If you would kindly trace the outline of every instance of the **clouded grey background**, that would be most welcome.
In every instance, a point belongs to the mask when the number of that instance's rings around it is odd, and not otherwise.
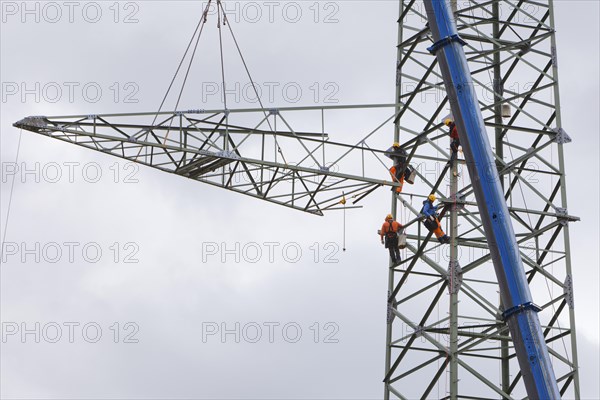
[[[146,168],[134,169],[126,162],[23,131],[17,166],[33,169],[39,164],[41,179],[17,172],[8,224],[6,218],[12,179],[6,168],[15,161],[19,132],[11,124],[25,116],[155,111],[198,20],[205,2],[122,2],[76,3],[71,23],[66,5],[59,1],[60,18],[47,3],[27,3],[34,14],[23,14],[22,2],[2,2],[1,55],[2,233],[8,242],[30,246],[69,242],[92,243],[103,249],[100,261],[91,264],[77,249],[72,263],[65,254],[56,263],[8,257],[1,270],[1,319],[3,323],[58,324],[77,322],[73,344],[64,337],[56,343],[29,335],[23,344],[19,335],[7,337],[1,348],[1,397],[6,398],[380,398],[382,391],[385,333],[386,256],[373,234],[389,206],[389,192],[383,190],[367,199],[363,209],[347,212],[347,252],[342,251],[342,213],[314,217]],[[271,16],[265,2],[229,2],[230,19],[255,81],[275,89],[265,105],[291,105],[389,103],[394,97],[397,2],[338,1],[324,2],[275,3]],[[583,398],[599,398],[598,213],[599,5],[597,1],[555,1],[563,125],[574,141],[566,147],[570,213],[583,218],[570,226]],[[211,14],[180,109],[219,107],[219,95],[209,92],[220,79],[215,15]],[[278,322],[272,343],[264,336],[255,344],[228,334],[223,344],[219,335],[202,338],[203,325],[252,326]],[[211,245],[257,243],[264,253],[257,263],[202,254]],[[228,78],[242,86],[247,82],[230,42],[226,42]],[[102,327],[102,338],[92,345],[81,336],[81,327],[88,322]],[[302,337],[295,344],[280,331],[287,322],[302,328]],[[288,242],[303,250],[298,262],[290,262],[280,250]],[[229,108],[254,106],[240,89],[238,101],[230,100]],[[48,177],[53,162],[58,164],[63,177],[53,184]],[[135,322],[137,343],[123,343],[133,327]],[[278,242],[272,261],[264,242]],[[98,165],[102,174],[97,183],[90,182]],[[300,95],[282,90],[286,85],[301,89]],[[73,183],[69,182],[67,163],[73,163]],[[138,263],[124,262],[130,252]]]

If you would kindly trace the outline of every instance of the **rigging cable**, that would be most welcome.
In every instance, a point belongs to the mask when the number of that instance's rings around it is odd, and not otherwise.
[[[341,201],[340,202],[343,206],[343,250],[345,253],[346,249],[346,200],[344,192],[342,192],[343,196]]]
[[[252,77],[249,69],[240,47],[237,40],[230,23],[226,24],[229,30],[236,48],[249,79],[253,90],[260,106],[263,110],[263,114],[270,129],[274,133],[276,133],[276,129],[274,130],[270,120],[267,118],[268,116],[266,112],[260,96],[256,88],[256,85]],[[223,13],[225,21],[226,17],[225,11],[220,0],[217,0],[217,5]],[[277,150],[281,155],[284,160],[286,159],[278,143],[276,141]],[[275,136],[275,141],[277,139]]]
[[[14,186],[16,178],[16,173],[12,180],[7,209],[7,213],[5,222],[4,227],[2,242],[0,252],[0,259],[3,260],[5,243],[6,238],[11,207],[14,190]],[[15,166],[17,166],[18,162],[21,144],[22,133],[22,129],[20,129],[19,137],[18,142],[15,160]]]
[[[182,58],[173,76],[165,94],[153,119],[151,126],[154,126],[159,115],[170,92],[182,66],[184,62],[196,35],[198,33],[198,40],[197,38],[195,48],[197,48],[198,43],[204,27],[207,21],[207,16],[210,4],[212,0],[209,0],[200,20],[197,25],[189,42]],[[135,161],[139,157],[144,147],[140,147],[139,151],[135,158]],[[180,92],[179,97],[181,97],[181,93],[185,84],[185,79]],[[149,135],[150,131],[146,131],[145,138]],[[194,56],[192,54],[192,60],[190,60],[190,66]],[[175,108],[176,109],[179,102],[179,99]],[[188,65],[188,73],[190,67]],[[187,72],[186,74],[186,80],[187,78]],[[166,142],[166,136],[165,138],[165,144]],[[198,30],[200,30],[199,34]]]

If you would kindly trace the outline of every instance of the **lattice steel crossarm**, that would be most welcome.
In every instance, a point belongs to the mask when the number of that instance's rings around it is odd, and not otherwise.
[[[378,177],[390,178],[380,167],[366,176],[365,165],[372,164],[367,158],[381,158],[385,151],[373,149],[367,144],[368,136],[355,145],[333,142],[325,132],[296,132],[284,116],[286,110],[251,110],[192,110],[187,112],[119,114],[55,117],[33,116],[17,122],[13,126],[168,172],[288,207],[322,216],[324,211],[337,209],[343,194],[357,202],[380,186],[397,186],[394,182]],[[143,121],[152,116],[161,118],[160,123],[148,124]],[[233,124],[234,114],[244,121]],[[278,123],[285,128],[277,129]]]

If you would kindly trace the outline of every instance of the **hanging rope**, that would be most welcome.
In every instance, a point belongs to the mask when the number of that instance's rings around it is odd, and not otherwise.
[[[4,227],[2,242],[0,252],[0,259],[3,259],[3,255],[4,245],[5,244],[11,207],[14,189],[14,186],[16,178],[16,174],[14,174],[12,179],[10,192],[9,195],[9,199],[7,209],[7,214]],[[15,161],[15,167],[17,166],[18,162],[21,144],[22,133],[22,129],[20,129],[16,154]]]
[[[217,25],[219,36],[219,48],[220,54],[221,72],[223,92],[223,100],[224,108],[227,109],[226,87],[225,78],[224,60],[223,41],[222,37],[221,20],[221,11],[220,2],[221,1],[217,0],[217,10],[218,18]],[[225,14],[223,11],[223,24],[226,25],[224,21],[225,21]]]
[[[345,253],[346,249],[346,200],[344,192],[342,192],[343,196],[340,202],[343,206],[343,250]]]

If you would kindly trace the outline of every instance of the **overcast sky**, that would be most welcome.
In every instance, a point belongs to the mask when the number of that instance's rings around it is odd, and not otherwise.
[[[345,253],[341,212],[315,217],[126,162],[12,127],[13,122],[30,115],[92,114],[156,110],[197,23],[205,2],[120,2],[29,3],[2,1],[1,50],[1,82],[2,238],[13,247],[5,250],[1,272],[1,316],[3,337],[0,367],[2,398],[162,398],[241,399],[264,398],[376,399],[381,397],[384,360],[387,257],[374,234],[389,208],[389,191],[382,189],[365,201],[364,208],[346,212]],[[389,103],[393,101],[397,8],[396,1],[229,2],[230,20],[255,81],[259,82],[266,106]],[[570,225],[582,391],[582,398],[600,399],[599,372],[599,161],[599,1],[555,1],[563,126],[574,141],[565,147],[569,213],[583,219]],[[209,15],[206,36],[199,46],[196,65],[183,96],[181,109],[220,107],[219,58],[215,15]],[[231,41],[225,41],[231,86],[230,108],[256,106]],[[349,114],[341,125],[373,124],[365,116]],[[33,332],[21,338],[23,328],[34,331],[37,322],[42,333],[38,344]],[[19,141],[18,172],[12,174]],[[63,335],[52,343],[58,325]],[[263,335],[252,344],[257,328]],[[442,386],[433,395],[444,395]],[[62,254],[55,257],[56,243]]]

